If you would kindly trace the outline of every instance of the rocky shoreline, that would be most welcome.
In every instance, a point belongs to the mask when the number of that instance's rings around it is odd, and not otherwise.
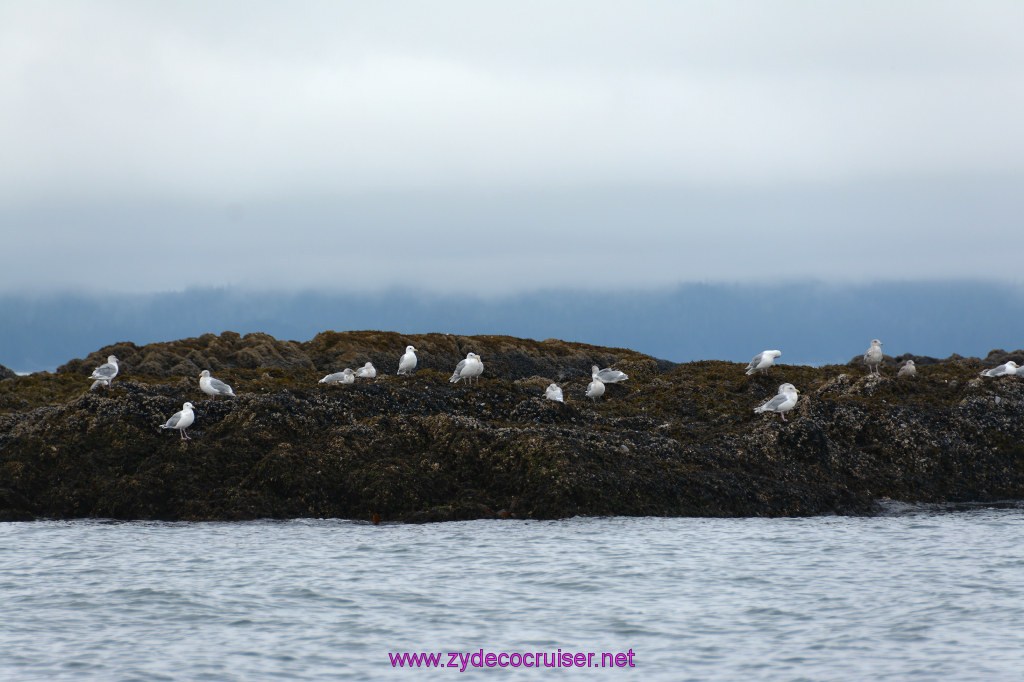
[[[675,364],[623,349],[496,336],[406,335],[384,332],[325,332],[304,343],[229,332],[144,346],[114,344],[48,373],[0,378],[0,520],[95,518],[185,520],[321,517],[414,522],[502,517],[546,519],[582,515],[757,516],[875,513],[880,500],[911,502],[990,502],[1024,499],[1024,377],[979,378],[978,371],[1008,359],[1024,360],[1024,353],[995,351],[986,358],[917,359],[917,377],[896,379],[896,358],[885,358],[882,378],[868,376],[862,361],[817,368],[779,364],[766,375],[745,377],[741,363],[710,361]],[[802,391],[788,423],[752,411],[786,381]],[[631,377],[594,404],[584,398],[592,364],[624,370]],[[477,387],[447,382],[453,366],[471,350],[481,355],[486,369]],[[191,442],[157,428],[188,399],[197,407]],[[320,376],[373,361],[380,376],[345,386],[318,385]],[[89,391],[88,374],[111,354],[120,358],[121,372],[110,390]],[[202,368],[231,383],[239,397],[207,399],[196,382]],[[409,344],[417,346],[420,363],[414,375],[395,376],[398,358]],[[566,404],[544,400],[544,387],[553,380],[564,387]]]

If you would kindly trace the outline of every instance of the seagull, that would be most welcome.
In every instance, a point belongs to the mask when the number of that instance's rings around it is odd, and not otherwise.
[[[360,368],[355,372],[355,376],[361,378],[375,378],[377,374],[376,370],[372,363],[368,361],[364,366]]]
[[[200,375],[199,386],[201,391],[214,398],[219,395],[232,397],[236,397],[231,387],[222,381],[211,377],[209,370],[203,370]]]
[[[193,410],[194,408],[193,404],[189,402],[185,402],[181,411],[174,414],[165,424],[161,425],[161,429],[178,429],[182,440],[192,440],[187,436],[186,429],[193,424],[195,417]]]
[[[110,388],[111,383],[118,373],[119,369],[117,356],[109,355],[105,364],[101,365],[95,369],[89,378],[101,382],[103,386]],[[94,383],[90,389],[97,387],[97,383]]]
[[[330,374],[321,379],[318,383],[325,383],[330,384],[334,383],[349,384],[354,383],[355,375],[352,369],[346,368],[340,372]]]
[[[592,378],[596,378],[605,383],[616,383],[629,379],[628,375],[620,371],[607,368],[599,370],[598,365],[592,365]]]
[[[754,409],[754,413],[774,412],[778,413],[784,422],[788,421],[785,417],[784,413],[793,409],[798,399],[798,391],[793,384],[785,383],[778,388],[778,394],[762,405]]]
[[[449,382],[456,383],[462,379],[466,379],[470,382],[474,377],[478,380],[483,371],[483,364],[478,355],[470,351],[465,359],[458,363]]]
[[[596,399],[605,393],[605,385],[603,381],[595,375],[589,385],[586,392],[586,396],[592,399],[596,403]]]
[[[745,374],[750,376],[756,372],[763,372],[773,365],[775,359],[781,356],[781,351],[777,350],[765,350],[755,356],[747,366]]]
[[[981,372],[980,375],[990,377],[999,377],[997,376],[1024,374],[1024,372],[1019,372],[1017,364],[1011,360],[1001,365]]]
[[[552,383],[546,388],[545,397],[549,400],[555,401],[560,403],[564,402],[563,391],[556,383]]]
[[[411,372],[417,365],[417,356],[415,355],[416,349],[413,345],[408,345],[405,352],[400,359],[399,366],[397,374],[400,375]]]
[[[881,376],[879,369],[883,356],[881,348],[883,344],[879,339],[873,339],[869,348],[864,355],[864,361],[869,366],[869,374],[873,368],[874,374]]]
[[[907,360],[905,364],[899,369],[897,376],[900,377],[912,377],[916,375],[916,369],[915,364],[913,360]]]

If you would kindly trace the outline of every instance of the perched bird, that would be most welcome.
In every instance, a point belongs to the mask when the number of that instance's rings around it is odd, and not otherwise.
[[[335,383],[346,384],[350,384],[354,383],[355,373],[351,368],[346,368],[340,372],[330,374],[321,379],[318,383],[325,383],[330,384]]]
[[[360,368],[355,372],[355,376],[359,378],[375,378],[377,374],[376,370],[372,363],[368,361],[364,366]]]
[[[916,375],[916,369],[915,364],[913,360],[907,360],[903,366],[899,370],[897,376],[900,377],[912,377]]]
[[[474,377],[478,380],[483,371],[483,364],[478,355],[470,351],[465,359],[458,363],[449,382],[456,383],[462,379],[466,379],[470,382]]]
[[[999,377],[997,376],[1024,374],[1024,372],[1020,372],[1016,363],[1011,360],[1001,365],[981,372],[980,375],[990,377]]]
[[[745,374],[750,376],[756,372],[761,372],[766,370],[774,364],[774,360],[782,355],[781,351],[777,350],[765,350],[755,356],[747,366]]]
[[[401,357],[399,362],[398,375],[402,375],[411,372],[417,365],[416,347],[408,345],[405,352]]]
[[[190,440],[190,436],[187,436],[186,429],[193,424],[195,417],[193,410],[194,408],[193,404],[189,402],[184,402],[182,410],[174,414],[165,424],[161,425],[161,429],[178,429],[182,440]]]
[[[607,368],[599,370],[598,365],[592,365],[592,378],[596,378],[605,383],[616,383],[629,379],[628,375],[620,371]]]
[[[219,395],[232,397],[236,397],[231,387],[222,381],[211,377],[209,370],[203,370],[200,375],[199,384],[200,390],[206,394],[214,398]]]
[[[107,362],[97,367],[89,377],[109,389],[111,384],[118,373],[119,369],[117,356],[112,355],[107,357]],[[99,386],[95,381],[90,390]]]
[[[873,339],[869,348],[864,355],[864,360],[869,368],[869,374],[873,369],[873,373],[880,376],[879,366],[883,357],[881,347],[883,344],[879,339]]]
[[[564,402],[563,391],[556,383],[552,383],[546,388],[545,397],[549,400],[560,402]]]
[[[588,386],[585,396],[590,398],[595,402],[598,397],[602,396],[605,392],[605,384],[601,379],[593,375],[592,380]]]
[[[778,413],[784,422],[788,421],[783,414],[793,409],[797,402],[799,392],[792,383],[781,384],[778,390],[778,394],[762,405],[754,409],[755,413],[773,412]]]

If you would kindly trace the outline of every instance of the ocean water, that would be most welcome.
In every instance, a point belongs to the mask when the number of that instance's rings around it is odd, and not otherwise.
[[[481,521],[420,525],[374,525],[339,520],[191,523],[87,521],[0,523],[0,678],[16,680],[527,679],[631,679],[682,680],[1020,679],[1024,672],[1024,511],[1019,507],[958,510],[895,506],[885,516],[782,519],[580,518],[557,521]],[[625,667],[525,667],[524,652],[544,662],[565,662],[564,654],[620,654]],[[395,668],[390,654],[440,652],[441,670]],[[519,666],[474,666],[470,653],[519,654]]]

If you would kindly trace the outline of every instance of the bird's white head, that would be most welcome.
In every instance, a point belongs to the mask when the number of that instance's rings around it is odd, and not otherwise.
[[[780,386],[778,391],[781,395],[781,393],[799,393],[799,391],[793,384],[789,383],[785,383]]]
[[[1008,367],[1016,369],[1019,366],[1015,363],[1016,362],[1011,360],[1006,363]]]
[[[107,362],[110,363],[115,364],[118,362],[118,358],[114,355],[110,355],[109,357],[108,355]]]
[[[189,402],[185,402],[183,406],[184,411],[185,410],[190,410],[194,409],[193,403]]]
[[[871,342],[872,347],[873,346],[882,346],[883,344],[884,343],[877,339],[873,339]]]
[[[780,357],[782,355],[781,351],[777,350],[771,350],[767,352],[771,357],[776,358]]]
[[[203,369],[205,370],[202,370],[200,376],[203,377],[210,377],[210,372],[211,371]]]
[[[406,352],[416,352],[416,348],[414,346],[410,345],[409,344],[406,348]]]

